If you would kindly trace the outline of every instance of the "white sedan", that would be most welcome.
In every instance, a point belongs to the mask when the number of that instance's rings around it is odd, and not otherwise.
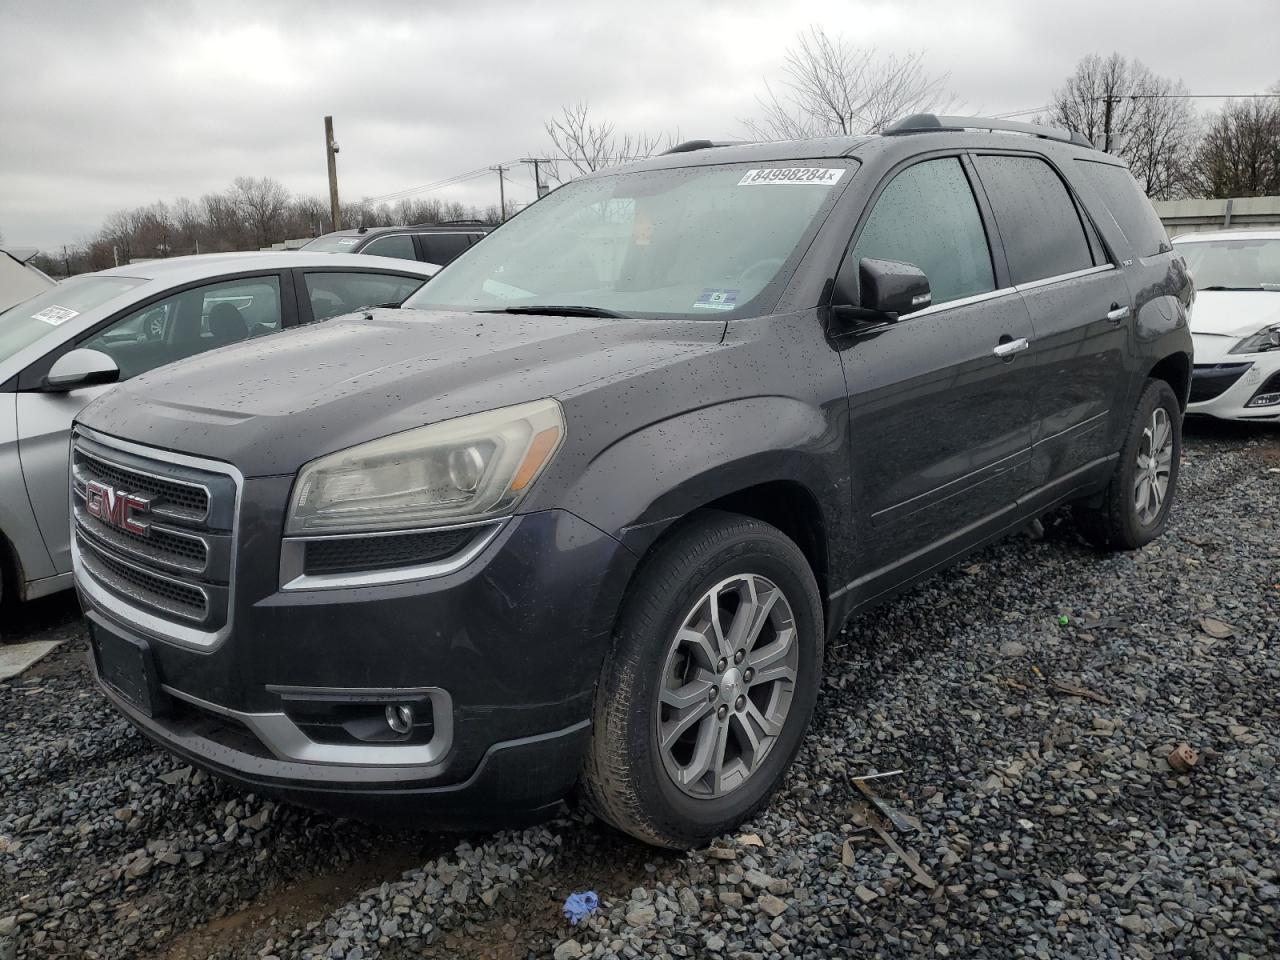
[[[397,306],[440,269],[436,265],[368,255],[270,252],[208,255],[146,261],[69,279],[0,313],[0,574],[0,590],[28,600],[71,586],[67,476],[70,426],[79,409],[114,383],[227,344],[374,305]]]
[[[1204,414],[1224,419],[1280,421],[1280,231],[1251,230],[1196,233],[1173,238],[1174,248],[1184,256],[1198,292],[1190,318],[1195,357],[1188,413]]]

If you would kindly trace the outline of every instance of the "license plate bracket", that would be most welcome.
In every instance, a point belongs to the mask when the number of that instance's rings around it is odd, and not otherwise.
[[[163,712],[167,697],[161,687],[154,656],[146,640],[117,632],[90,618],[89,631],[100,676],[104,683],[131,705],[151,718]]]

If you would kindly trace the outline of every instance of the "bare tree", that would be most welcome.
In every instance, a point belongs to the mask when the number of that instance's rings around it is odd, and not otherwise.
[[[1186,194],[1190,164],[1197,136],[1197,120],[1182,82],[1158,76],[1137,60],[1127,60],[1115,52],[1106,58],[1093,53],[1081,59],[1072,75],[1054,93],[1048,122],[1081,133],[1099,148],[1123,158],[1149,195],[1156,199],[1166,199]]]
[[[776,87],[766,82],[766,93],[758,98],[760,117],[741,121],[753,137],[766,140],[797,139],[825,136],[860,134],[879,130],[897,118],[912,113],[945,109],[954,99],[947,91],[949,74],[933,75],[926,70],[924,53],[882,54],[874,47],[858,47],[841,36],[831,36],[816,25],[798,36],[794,45],[788,49],[783,75]]]
[[[1280,100],[1259,98],[1240,101],[1229,101],[1211,121],[1194,158],[1195,191],[1203,196],[1215,198],[1280,195]]]
[[[672,135],[665,137],[648,133],[635,134],[618,132],[613,121],[593,121],[586,101],[563,107],[560,115],[546,121],[544,127],[553,144],[555,156],[552,162],[544,169],[550,179],[559,181],[563,179],[557,161],[562,161],[572,170],[571,176],[584,174],[606,167],[650,156],[675,142]]]
[[[283,185],[269,177],[256,178],[241,176],[234,179],[230,197],[231,201],[245,224],[252,230],[256,244],[260,247],[268,247],[273,241],[285,239],[280,234],[280,227],[290,200],[289,193]]]

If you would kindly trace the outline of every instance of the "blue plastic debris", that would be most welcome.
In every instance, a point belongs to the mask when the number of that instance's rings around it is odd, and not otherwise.
[[[571,924],[576,925],[596,911],[599,905],[599,899],[596,893],[592,891],[572,893],[566,898],[563,909],[564,914]]]

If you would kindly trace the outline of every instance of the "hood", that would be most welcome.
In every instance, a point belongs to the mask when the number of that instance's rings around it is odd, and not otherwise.
[[[96,431],[144,444],[234,463],[247,477],[294,473],[306,461],[357,443],[450,418],[550,396],[562,397],[589,383],[675,360],[691,353],[716,349],[723,335],[724,322],[632,320],[399,310],[377,310],[333,319],[225,347],[145,374],[125,383],[86,407],[77,420]]]
[[[1206,334],[1241,338],[1253,335],[1267,325],[1280,322],[1280,292],[1266,290],[1218,291],[1220,290],[1197,291],[1190,317],[1191,331],[1195,334]]]

